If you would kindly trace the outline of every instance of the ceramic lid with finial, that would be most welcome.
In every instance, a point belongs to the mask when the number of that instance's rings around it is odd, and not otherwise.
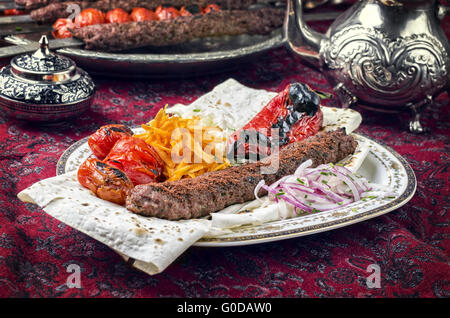
[[[42,36],[39,42],[40,46],[36,52],[17,56],[12,59],[9,65],[0,70],[0,107],[15,117],[17,105],[25,105],[30,109],[34,107],[34,114],[27,115],[25,119],[37,120],[58,119],[71,116],[84,110],[95,92],[95,86],[90,76],[84,71],[77,67],[74,61],[64,56],[49,51],[49,43],[46,36]],[[77,111],[78,104],[84,109]],[[68,106],[71,111],[64,111]],[[44,116],[39,115],[44,112]]]

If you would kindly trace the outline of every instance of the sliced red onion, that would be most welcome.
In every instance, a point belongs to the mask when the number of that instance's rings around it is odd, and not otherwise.
[[[286,176],[284,177],[283,177],[271,185],[270,187],[274,188],[276,187],[283,182],[289,178],[293,176]]]
[[[278,198],[283,200],[293,205],[293,206],[302,210],[309,213],[313,211],[313,208],[304,204],[298,200],[294,200],[289,197],[285,195],[279,195]]]
[[[334,201],[337,202],[335,203],[341,202],[345,199],[344,198],[328,189],[316,182],[311,182],[311,184],[328,196]]]
[[[361,197],[360,196],[363,191],[359,191],[353,181],[348,177],[340,172],[336,171],[335,170],[335,174],[343,180],[350,189],[351,190],[354,197],[355,201],[359,201]]]
[[[255,198],[260,202],[262,203],[264,201],[260,198],[259,198],[258,194],[260,189],[261,189],[264,184],[265,186],[265,181],[263,178],[257,185],[255,188],[254,193]]]
[[[317,211],[327,211],[339,209],[361,199],[364,193],[373,189],[363,177],[359,177],[346,168],[341,166],[327,165],[321,165],[315,168],[310,168],[312,164],[312,160],[307,160],[298,167],[293,175],[286,176],[269,186],[265,185],[264,182],[260,182],[255,189],[255,197],[260,200],[257,196],[258,191],[262,188],[269,192],[269,199],[277,201],[282,200],[292,205],[296,208],[309,213]],[[302,182],[297,182],[293,180],[299,180]]]
[[[370,187],[364,179],[361,179],[357,176],[353,174],[350,170],[343,166],[334,166],[333,169],[335,171],[339,171],[349,176],[354,175],[352,178],[355,184],[356,183],[361,189],[362,187],[363,191],[369,191],[370,189]]]
[[[301,175],[304,169],[309,168],[313,163],[311,159],[310,159],[304,162],[298,167],[294,173],[294,175]]]
[[[314,189],[311,188],[307,186],[303,185],[302,184],[297,182],[298,183],[290,182],[283,182],[279,185],[281,186],[296,187],[300,189],[301,189],[306,192],[313,193],[315,192]]]
[[[266,189],[264,190],[268,191],[269,195],[271,194],[276,195],[280,192],[276,190],[271,188],[271,187],[268,186],[264,184],[260,186],[262,187],[260,188]]]
[[[259,182],[254,191],[256,199],[263,203],[262,199],[258,197],[258,193],[261,189],[265,189],[268,193],[270,200],[294,206],[296,212],[299,210],[309,213],[320,211],[333,211],[349,205],[364,198],[372,198],[371,194],[367,191],[372,191],[375,187],[371,186],[365,178],[357,176],[348,169],[342,166],[326,165],[321,165],[315,168],[310,168],[312,164],[312,160],[307,160],[298,167],[293,175],[286,176],[269,186],[265,184],[263,180]]]

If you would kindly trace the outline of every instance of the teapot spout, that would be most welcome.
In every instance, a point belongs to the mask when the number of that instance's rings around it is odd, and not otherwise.
[[[284,25],[284,35],[287,41],[287,45],[291,51],[300,56],[305,60],[317,67],[320,67],[320,58],[319,56],[321,41],[325,39],[325,35],[313,30],[307,25],[303,15],[303,11],[302,0],[288,0],[287,13]]]

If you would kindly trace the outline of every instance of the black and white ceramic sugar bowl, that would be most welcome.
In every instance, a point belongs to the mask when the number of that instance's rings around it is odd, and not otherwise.
[[[9,64],[0,70],[0,111],[4,114],[16,118],[30,121],[45,122],[52,122],[66,119],[78,115],[87,110],[91,103],[95,92],[95,84],[89,75],[84,71],[76,66],[74,61],[66,57],[52,53],[49,49],[47,36],[42,36],[39,42],[40,46],[36,52],[14,57]]]

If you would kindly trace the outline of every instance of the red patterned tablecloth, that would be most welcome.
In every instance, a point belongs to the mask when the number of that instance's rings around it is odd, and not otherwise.
[[[447,93],[442,93],[423,115],[423,123],[432,129],[429,134],[413,135],[407,132],[404,117],[373,113],[361,110],[364,119],[359,131],[389,145],[406,158],[416,173],[418,184],[417,192],[410,202],[391,213],[347,227],[309,236],[258,245],[220,248],[191,247],[161,274],[150,276],[130,267],[110,248],[52,218],[34,205],[21,203],[16,197],[17,193],[37,181],[55,175],[56,162],[66,148],[76,141],[90,134],[103,124],[118,123],[137,125],[148,121],[166,104],[189,103],[228,78],[233,78],[250,87],[278,91],[293,80],[306,82],[316,89],[331,92],[331,88],[320,73],[293,57],[283,48],[278,48],[237,70],[212,76],[173,80],[124,80],[108,78],[95,78],[98,89],[92,108],[78,118],[52,126],[34,125],[0,117],[0,296],[5,297],[450,297],[449,236],[449,135],[450,131],[449,100]],[[81,269],[81,288],[67,288],[68,264],[78,264]],[[369,264],[377,264],[380,269],[381,279],[379,288],[370,288],[366,285]],[[444,20],[444,29],[450,33],[450,19]],[[326,105],[337,106],[336,100],[327,100]]]

